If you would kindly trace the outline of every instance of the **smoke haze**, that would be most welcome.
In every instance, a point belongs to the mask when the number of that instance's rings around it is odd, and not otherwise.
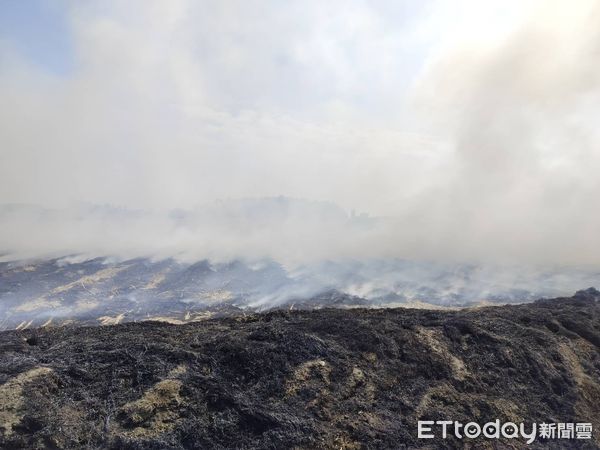
[[[79,254],[102,256],[227,260],[269,258],[291,264],[338,259],[390,258],[563,266],[599,265],[600,136],[597,125],[600,88],[600,7],[596,1],[400,2],[200,2],[178,1],[23,3],[27,6],[5,6],[7,22],[22,13],[9,8],[41,8],[53,22],[53,29],[34,24],[0,28],[0,204],[0,247],[5,259]]]

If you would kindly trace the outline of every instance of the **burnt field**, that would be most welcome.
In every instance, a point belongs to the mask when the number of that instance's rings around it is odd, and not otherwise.
[[[542,448],[597,448],[600,441],[600,293],[589,289],[569,298],[538,301],[528,304],[453,311],[402,309],[326,309],[310,311],[277,311],[177,325],[147,322],[101,327],[67,327],[1,332],[0,337],[0,448],[210,448],[329,448],[333,449],[426,447],[525,448],[525,443],[517,440],[417,440],[417,419],[431,420],[540,422],[592,422],[594,430],[593,440],[537,440],[532,446]]]

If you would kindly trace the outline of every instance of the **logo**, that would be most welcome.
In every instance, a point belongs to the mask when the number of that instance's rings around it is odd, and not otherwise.
[[[445,439],[451,434],[459,439],[474,439],[478,438],[497,439],[503,438],[510,439],[523,439],[529,444],[538,439],[592,439],[592,423],[533,423],[529,425],[522,423],[518,425],[512,422],[501,423],[499,419],[481,425],[475,422],[462,423],[457,421],[444,420],[438,421],[418,421],[418,439],[432,439],[438,437]]]

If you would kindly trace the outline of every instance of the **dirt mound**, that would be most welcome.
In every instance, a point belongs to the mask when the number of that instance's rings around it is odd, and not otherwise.
[[[0,339],[0,448],[334,448],[452,448],[466,445],[478,448],[525,448],[524,441],[459,440],[453,437],[425,441],[417,439],[417,420],[434,420],[534,422],[591,422],[594,427],[593,440],[536,440],[532,448],[598,448],[600,421],[600,293],[585,290],[570,298],[539,301],[531,304],[452,311],[397,309],[370,309],[299,311],[283,311],[179,325],[146,322],[87,328],[55,328],[2,332]]]

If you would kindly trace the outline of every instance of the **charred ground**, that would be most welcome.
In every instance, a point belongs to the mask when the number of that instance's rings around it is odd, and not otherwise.
[[[5,332],[0,334],[0,448],[344,448],[461,447],[466,444],[491,449],[491,441],[417,440],[417,419],[488,422],[495,419],[517,422],[593,422],[595,440],[569,442],[569,447],[598,448],[600,435],[600,293],[592,288],[573,297],[539,301],[530,304],[452,311],[397,309],[327,309],[312,311],[281,311],[178,325],[148,322],[102,327],[67,327]],[[534,446],[559,448],[565,441],[538,441]],[[501,442],[502,448],[524,448],[523,441]]]

